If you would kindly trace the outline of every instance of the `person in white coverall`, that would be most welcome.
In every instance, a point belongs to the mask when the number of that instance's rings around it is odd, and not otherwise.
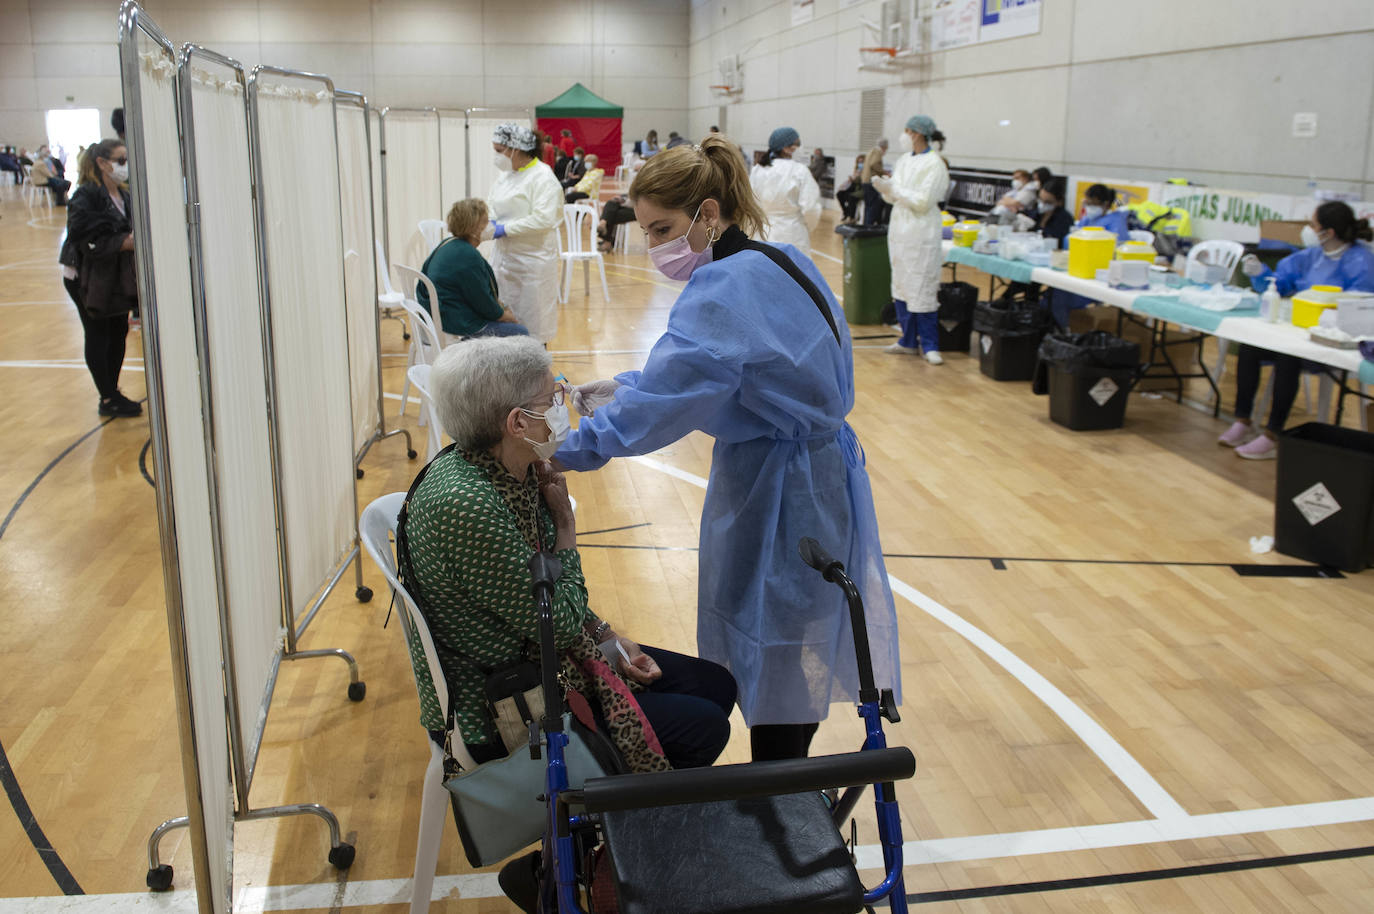
[[[890,178],[875,177],[872,184],[893,207],[887,239],[891,268],[891,292],[902,331],[901,341],[888,347],[889,352],[914,355],[923,353],[930,364],[938,365],[944,362],[938,350],[938,293],[943,256],[941,248],[942,232],[940,203],[948,193],[949,179],[947,166],[932,144],[942,148],[945,138],[930,117],[917,114],[908,120],[901,141],[901,155]]]
[[[753,191],[768,220],[763,241],[792,244],[809,257],[811,252],[810,232],[817,225],[821,212],[821,198],[818,184],[807,166],[791,158],[800,145],[798,131],[789,127],[778,127],[770,135],[768,152],[763,161],[753,166],[750,176]]]
[[[489,192],[487,204],[492,222],[483,237],[497,239],[492,264],[503,302],[534,337],[547,344],[555,337],[558,328],[559,252],[555,227],[563,220],[564,192],[552,169],[539,159],[539,142],[531,128],[515,123],[498,125],[493,134],[494,157],[500,174]]]

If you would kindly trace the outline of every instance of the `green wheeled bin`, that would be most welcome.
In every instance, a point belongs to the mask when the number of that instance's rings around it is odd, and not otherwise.
[[[843,304],[847,322],[856,325],[880,325],[883,308],[891,301],[891,272],[886,239],[887,225],[840,225],[834,230],[843,237],[844,257]]]

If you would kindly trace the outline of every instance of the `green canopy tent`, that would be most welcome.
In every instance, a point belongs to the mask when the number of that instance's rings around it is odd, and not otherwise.
[[[537,126],[557,143],[563,129],[570,129],[576,145],[582,147],[586,153],[598,155],[599,166],[610,173],[621,163],[621,149],[623,108],[606,101],[578,82],[555,99],[535,107]]]

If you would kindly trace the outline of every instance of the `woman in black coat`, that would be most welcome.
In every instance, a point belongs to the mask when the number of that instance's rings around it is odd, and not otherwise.
[[[142,411],[140,404],[124,396],[117,387],[124,356],[130,314],[138,305],[130,214],[131,202],[127,187],[128,163],[126,146],[120,140],[105,140],[86,148],[79,165],[79,186],[68,203],[67,235],[59,260],[63,267],[64,284],[78,311],[85,332],[85,360],[99,394],[98,413],[103,416],[138,416]]]

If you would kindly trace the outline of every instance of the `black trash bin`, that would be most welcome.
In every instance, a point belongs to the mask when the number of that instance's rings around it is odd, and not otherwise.
[[[974,310],[977,303],[977,288],[971,284],[964,282],[941,283],[937,294],[938,304],[938,350],[944,352],[968,352],[970,345]]]
[[[1374,563],[1374,434],[1320,423],[1306,423],[1279,436],[1275,516],[1275,549],[1284,554],[1355,573]]]
[[[1014,380],[1029,381],[1034,376],[1038,346],[1053,320],[1048,312],[1039,307],[1038,303],[1018,301],[1006,297],[989,302],[980,302],[975,307],[972,329],[980,333],[979,348],[980,371],[985,375],[999,381]]]
[[[1121,428],[1129,395],[1140,374],[1139,343],[1122,339],[1104,331],[1075,334],[1060,331],[1046,336],[1040,344],[1033,391],[1038,394],[1049,393],[1049,419],[1073,430],[1099,430]]]

